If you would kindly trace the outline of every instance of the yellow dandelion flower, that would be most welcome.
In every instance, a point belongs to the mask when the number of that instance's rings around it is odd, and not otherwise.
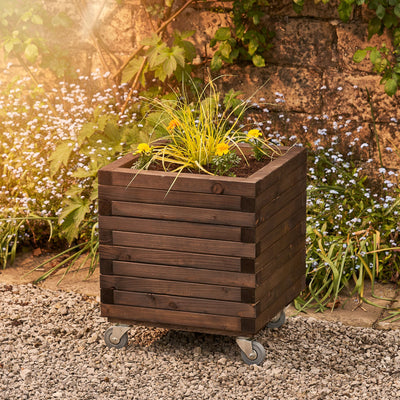
[[[247,134],[247,138],[257,138],[261,136],[261,132],[257,129],[251,129]]]
[[[168,125],[167,127],[167,131],[170,132],[174,129],[179,125],[179,122],[175,120],[171,120]]]
[[[227,143],[221,142],[216,147],[216,154],[217,156],[221,156],[228,153],[229,151],[229,145]]]
[[[147,153],[151,152],[151,147],[146,143],[140,143],[137,148],[136,154],[140,154]]]

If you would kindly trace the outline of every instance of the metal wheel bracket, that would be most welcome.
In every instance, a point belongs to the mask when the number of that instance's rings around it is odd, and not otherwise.
[[[129,331],[131,327],[127,325],[118,325],[112,327],[112,332],[110,338],[110,342],[116,345],[118,345],[123,335]]]
[[[257,353],[253,349],[252,341],[248,338],[242,337],[238,337],[237,339],[236,337],[236,342],[239,347],[247,357],[251,360],[253,360],[257,358]]]

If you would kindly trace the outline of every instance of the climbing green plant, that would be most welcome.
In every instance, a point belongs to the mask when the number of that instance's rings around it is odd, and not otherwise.
[[[20,65],[27,70],[32,66],[44,68],[51,70],[58,78],[73,75],[73,72],[70,60],[70,54],[66,51],[64,47],[51,40],[55,35],[60,36],[60,31],[69,29],[72,25],[71,19],[63,12],[53,14],[48,12],[40,1],[36,0],[27,2],[22,1],[4,0],[0,0],[0,42],[4,51],[5,58],[11,60],[16,59]]]
[[[356,7],[364,6],[373,11],[371,19],[368,22],[368,41],[375,35],[381,36],[387,30],[392,41],[393,50],[390,50],[385,44],[379,48],[376,46],[368,46],[362,49],[358,49],[353,56],[353,61],[357,63],[361,62],[368,56],[371,63],[372,63],[374,72],[380,75],[382,78],[380,82],[384,87],[385,92],[392,97],[397,91],[400,84],[400,0],[341,0],[338,5],[338,9],[339,17],[345,22],[349,21],[353,12]],[[304,5],[304,0],[293,0],[293,6],[296,12],[301,12]],[[329,3],[329,0],[322,0],[324,4]],[[318,4],[321,0],[314,0]]]
[[[220,70],[224,63],[231,64],[241,60],[250,61],[257,67],[261,67],[265,66],[264,52],[272,47],[271,40],[274,36],[273,32],[269,31],[261,22],[262,17],[266,14],[265,8],[270,4],[265,0],[245,0],[241,1],[235,0],[232,5],[232,19],[233,25],[230,27],[222,27],[218,29],[210,42],[210,46],[217,48],[211,61],[211,70]]]

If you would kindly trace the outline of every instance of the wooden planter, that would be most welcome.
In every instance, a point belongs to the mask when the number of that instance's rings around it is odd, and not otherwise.
[[[305,283],[306,150],[296,146],[247,178],[222,177],[182,173],[166,197],[167,191],[177,174],[154,171],[142,171],[133,179],[138,170],[130,169],[136,157],[128,155],[99,170],[99,200],[101,315],[115,322],[135,323],[184,330],[240,336],[254,335],[299,294]]]

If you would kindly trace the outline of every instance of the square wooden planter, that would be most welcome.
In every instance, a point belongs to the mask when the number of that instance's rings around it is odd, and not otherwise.
[[[101,314],[114,322],[135,323],[184,330],[240,336],[254,335],[299,294],[305,284],[306,159],[306,150],[295,146],[248,178],[223,177],[192,174],[181,174],[166,197],[167,191],[176,175],[172,173],[152,171],[142,171],[133,179],[138,171],[131,168],[135,159],[134,155],[128,155],[99,170],[99,203]]]

